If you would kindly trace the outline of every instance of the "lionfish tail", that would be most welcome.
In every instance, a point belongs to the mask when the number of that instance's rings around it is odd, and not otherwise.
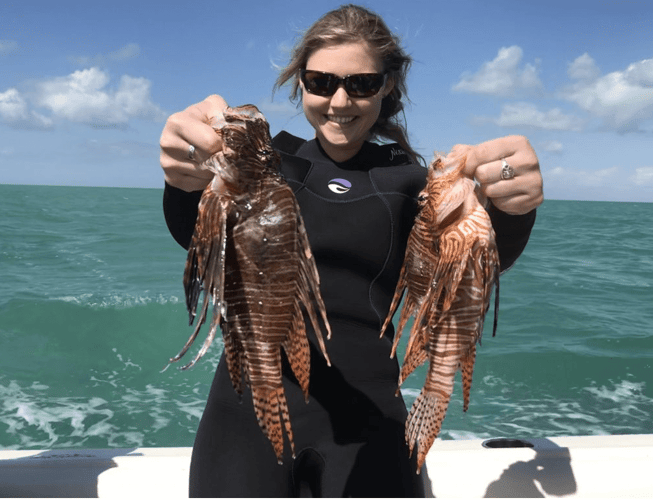
[[[428,452],[440,431],[449,402],[449,397],[444,398],[422,389],[421,393],[414,402],[406,422],[406,438],[411,457],[415,448],[417,448],[417,474],[419,474],[424,463]]]

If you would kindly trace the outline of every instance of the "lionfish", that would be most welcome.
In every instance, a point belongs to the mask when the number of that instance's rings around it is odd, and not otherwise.
[[[213,303],[212,319],[206,340],[194,359],[181,369],[190,368],[205,354],[214,338],[219,324],[224,340],[224,351],[232,384],[237,393],[242,395],[244,382],[251,388],[255,412],[259,425],[272,444],[280,464],[284,447],[283,429],[286,434],[294,457],[293,436],[282,379],[281,347],[284,352],[308,402],[310,355],[303,310],[310,316],[322,353],[330,365],[319,320],[320,315],[329,339],[331,332],[319,287],[319,277],[295,195],[279,173],[280,155],[272,148],[268,122],[254,105],[224,109],[224,118],[212,120],[211,125],[222,138],[224,148],[207,160],[206,165],[216,175],[201,196],[196,223],[187,258],[183,280],[190,325],[195,321],[200,294],[204,294],[195,329],[183,348],[169,363],[178,361],[193,343],[206,319],[209,301]]]
[[[445,158],[437,154],[429,166],[426,186],[419,196],[420,211],[409,236],[404,262],[388,316],[382,328],[381,336],[389,324],[404,293],[406,294],[398,325],[391,356],[395,355],[401,334],[410,316],[414,318],[399,379],[399,386],[419,366],[428,360],[429,366],[424,386],[411,408],[405,427],[405,435],[411,455],[417,446],[418,474],[424,462],[428,451],[439,433],[453,390],[455,373],[460,369],[462,373],[463,397],[463,411],[467,411],[476,352],[476,342],[480,343],[485,315],[489,308],[492,287],[496,286],[493,336],[496,332],[499,284],[499,258],[490,218],[475,196],[475,182],[462,174],[466,159],[465,155],[453,151]]]

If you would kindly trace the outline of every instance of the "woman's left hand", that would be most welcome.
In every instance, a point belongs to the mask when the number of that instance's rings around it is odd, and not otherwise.
[[[467,155],[467,159],[464,173],[479,181],[481,194],[490,199],[499,210],[510,214],[517,215],[528,213],[543,202],[543,182],[537,157],[528,140],[522,136],[508,136],[485,142],[475,146],[455,146],[454,149],[464,148]],[[502,179],[503,159],[511,167],[515,177]]]

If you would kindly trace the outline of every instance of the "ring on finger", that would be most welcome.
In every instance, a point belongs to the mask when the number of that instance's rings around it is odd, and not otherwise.
[[[507,180],[512,179],[515,177],[515,173],[514,168],[507,163],[505,159],[502,159],[502,165],[500,177],[501,180]]]
[[[188,149],[188,153],[187,155],[189,160],[193,161],[195,156],[195,153],[196,149],[194,145],[190,144]]]

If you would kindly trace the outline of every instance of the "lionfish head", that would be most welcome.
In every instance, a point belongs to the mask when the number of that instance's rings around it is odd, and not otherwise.
[[[428,218],[436,224],[440,224],[450,216],[455,215],[456,211],[461,208],[470,189],[473,189],[474,182],[462,175],[466,160],[466,154],[454,148],[446,157],[436,153],[428,168],[426,185],[420,194],[418,199],[421,209]]]
[[[273,148],[268,122],[256,106],[250,104],[236,107],[227,107],[223,112],[223,118],[213,120],[211,126],[221,135],[223,142],[222,154],[225,162],[221,162],[222,170],[221,175],[237,178],[239,183],[259,179],[272,171],[277,172],[280,164],[280,156]],[[233,172],[226,172],[225,169],[233,169]]]

